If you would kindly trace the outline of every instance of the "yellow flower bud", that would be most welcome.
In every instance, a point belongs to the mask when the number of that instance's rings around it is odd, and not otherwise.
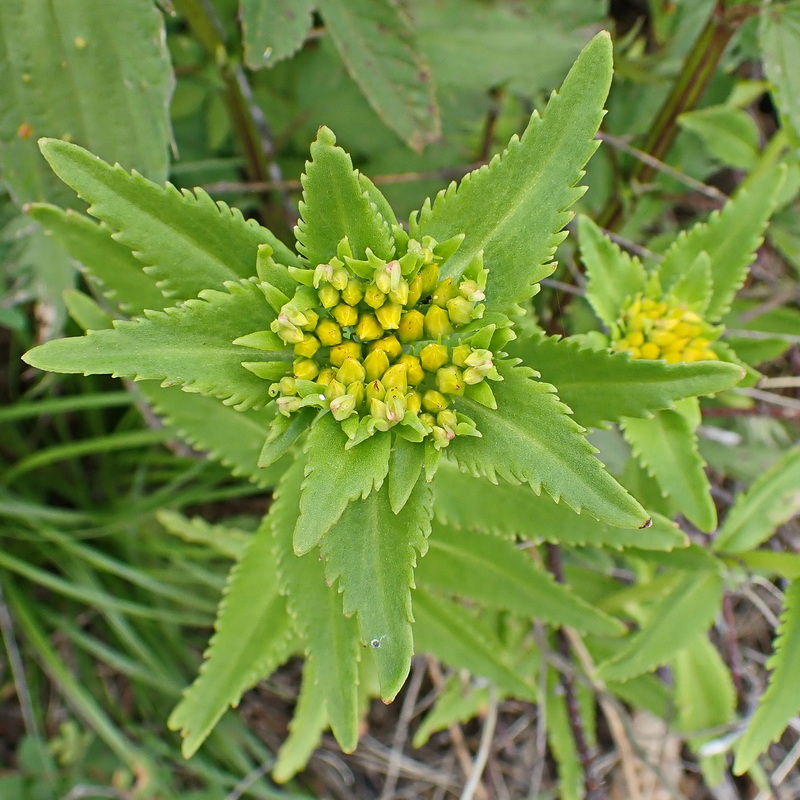
[[[459,293],[470,302],[480,302],[485,300],[485,292],[475,280],[467,280],[459,283]]]
[[[333,267],[332,275],[330,278],[330,282],[334,288],[341,291],[345,289],[349,281],[349,272],[345,267],[341,266]]]
[[[280,379],[279,385],[280,391],[283,395],[290,396],[296,394],[295,378],[290,376],[286,376]]]
[[[339,301],[339,293],[330,283],[325,283],[318,289],[318,295],[321,305],[325,308],[329,309],[335,306]]]
[[[342,342],[341,328],[337,323],[332,320],[323,320],[316,326],[316,333],[317,337],[322,344],[326,346],[331,346],[336,345]]]
[[[660,354],[660,350],[658,346],[651,342],[647,342],[640,348],[641,358],[651,360],[659,359]]]
[[[369,347],[369,351],[372,352],[377,350],[381,350],[386,354],[390,361],[397,358],[402,352],[402,346],[395,335],[389,335],[373,343]]]
[[[319,315],[314,311],[309,309],[303,313],[307,320],[306,324],[300,326],[303,331],[313,332],[316,327],[319,320]]]
[[[421,410],[422,398],[421,394],[417,391],[408,392],[405,397],[408,410],[415,414],[419,414],[420,410]]]
[[[425,376],[423,368],[419,358],[409,354],[403,354],[398,360],[397,365],[402,364],[406,366],[408,383],[415,386],[422,382]]]
[[[327,386],[335,377],[335,370],[329,367],[326,367],[321,371],[317,377],[316,383],[321,386]]]
[[[435,372],[440,368],[447,364],[449,360],[448,349],[442,345],[433,343],[429,343],[424,347],[420,353],[420,359],[423,369],[429,372]]]
[[[341,299],[346,303],[352,306],[356,306],[364,297],[364,291],[361,281],[355,278],[351,278],[341,293]]]
[[[448,301],[446,306],[450,320],[454,325],[463,326],[468,324],[473,318],[475,304],[463,297],[459,296]]]
[[[383,400],[387,390],[380,380],[375,380],[366,384],[365,391],[365,395],[368,405],[373,399]]]
[[[421,312],[415,310],[411,310],[402,315],[399,327],[398,335],[401,342],[406,343],[416,341],[422,337],[424,327],[425,319]]]
[[[434,263],[424,265],[418,274],[421,279],[421,294],[423,297],[433,293],[439,281],[439,269],[438,264]]]
[[[414,307],[419,301],[422,294],[422,277],[420,273],[417,274],[410,283],[408,296],[404,305],[407,307]]]
[[[379,289],[375,284],[371,284],[366,290],[363,298],[365,303],[372,308],[376,309],[383,305],[387,295]]]
[[[336,379],[332,379],[325,388],[324,393],[328,400],[333,400],[346,394],[346,386]]]
[[[433,390],[429,390],[424,393],[422,400],[422,406],[427,412],[436,413],[445,409],[449,406],[449,401],[443,394],[438,391]]]
[[[356,400],[351,394],[345,394],[331,400],[329,406],[332,416],[338,421],[343,421],[356,413]]]
[[[452,278],[448,277],[439,283],[434,292],[432,298],[432,303],[442,308],[446,306],[447,302],[458,295],[458,290],[453,281]]]
[[[309,358],[301,358],[295,360],[293,364],[293,373],[295,378],[305,380],[313,380],[319,375],[319,367],[313,359]]]
[[[407,365],[398,363],[388,369],[381,378],[381,382],[387,390],[391,388],[397,388],[401,389],[404,395],[408,390],[408,386]]]
[[[397,287],[389,292],[389,298],[390,300],[403,306],[408,303],[409,291],[409,285],[407,281],[401,278],[398,282]]]
[[[431,304],[426,313],[424,320],[424,329],[425,333],[429,338],[438,339],[453,332],[453,327],[451,323],[447,312],[441,306]]]
[[[331,313],[341,327],[354,326],[358,320],[358,310],[352,306],[345,303],[340,303],[334,307]]]
[[[419,415],[420,422],[430,431],[436,424],[436,419],[432,413],[423,413]]]
[[[303,337],[303,341],[296,344],[293,350],[294,354],[308,358],[312,358],[319,349],[321,345],[318,339],[310,333],[305,333]]]
[[[346,358],[353,358],[357,360],[361,360],[362,350],[361,345],[353,340],[347,340],[331,348],[329,358],[331,364],[337,367],[341,366],[344,362]]]
[[[467,366],[467,358],[471,355],[472,349],[468,344],[462,344],[452,348],[451,357],[452,362],[455,366],[462,367]]]
[[[301,402],[300,397],[279,397],[276,401],[278,411],[285,416],[288,416],[295,411],[299,410]]]
[[[279,336],[282,340],[288,344],[296,344],[303,341],[303,332],[290,320],[286,314],[281,313],[270,325],[270,329]]]
[[[356,407],[360,406],[365,396],[365,388],[363,382],[353,382],[347,386],[346,391],[347,393],[355,398],[356,403]]]
[[[388,389],[384,400],[386,407],[386,412],[387,420],[391,423],[396,423],[401,421],[405,415],[406,407],[405,393],[397,387]]]
[[[447,409],[437,414],[436,420],[439,426],[446,429],[454,432],[458,422],[456,414],[452,409]]]
[[[364,366],[358,361],[352,358],[346,358],[344,362],[337,371],[336,379],[342,383],[348,385],[354,382],[360,382],[364,380],[366,376],[366,372]]]
[[[447,366],[439,369],[436,374],[436,384],[439,391],[445,394],[458,395],[463,395],[465,390],[465,384],[461,370],[454,366]]]
[[[374,314],[363,313],[360,317],[355,329],[355,333],[362,342],[374,340],[380,338],[384,331]]]
[[[402,306],[397,303],[388,302],[376,310],[375,315],[380,323],[384,330],[390,330],[399,328],[402,310]]]
[[[376,349],[367,355],[364,361],[364,365],[366,372],[366,377],[368,381],[379,380],[389,367],[389,359],[386,353],[382,350]]]

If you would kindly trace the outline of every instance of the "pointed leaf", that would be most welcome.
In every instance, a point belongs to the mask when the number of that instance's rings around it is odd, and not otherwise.
[[[410,442],[398,436],[395,440],[392,447],[388,474],[388,490],[391,509],[395,514],[399,514],[409,499],[424,469],[425,449],[423,445]]]
[[[604,422],[617,422],[623,417],[649,417],[653,411],[674,407],[674,401],[687,397],[714,393],[733,386],[743,377],[743,370],[736,365],[722,361],[670,364],[665,362],[631,358],[625,353],[618,354],[587,348],[572,340],[538,334],[508,345],[508,352],[539,372],[543,380],[556,386],[560,399],[572,409],[575,421],[585,427],[602,427]]]
[[[760,49],[767,77],[772,85],[774,98],[784,124],[787,123],[795,142],[800,140],[800,63],[798,59],[800,52],[800,1],[790,0],[788,2],[772,3],[764,7],[763,11],[760,15]]]
[[[319,682],[334,735],[345,753],[354,750],[358,740],[358,663],[360,656],[359,635],[356,621],[343,616],[341,595],[326,585],[323,562],[313,553],[298,558],[292,551],[292,536],[297,521],[304,464],[299,459],[287,472],[278,489],[270,514],[280,584],[296,629],[303,640],[306,657],[312,660],[314,673]]]
[[[622,421],[623,433],[638,460],[657,481],[664,495],[669,497],[692,523],[705,532],[711,532],[717,525],[716,511],[692,426],[682,414],[673,410],[663,410],[656,413],[652,419],[642,420],[627,418]]]
[[[327,263],[336,255],[338,242],[346,235],[356,258],[364,259],[368,247],[380,258],[389,259],[393,254],[394,246],[388,224],[382,217],[359,182],[357,173],[353,168],[350,156],[336,144],[336,137],[327,127],[321,127],[311,148],[312,161],[306,163],[306,174],[302,177],[303,199],[299,205],[301,217],[295,230],[298,242],[297,249],[311,266]]]
[[[489,165],[467,175],[458,187],[454,184],[439,194],[432,205],[427,200],[417,218],[410,220],[410,234],[417,238],[427,234],[440,241],[463,232],[466,238],[457,253],[447,263],[446,275],[459,276],[480,251],[484,251],[484,260],[490,271],[486,293],[486,311],[519,312],[517,304],[531,297],[536,291],[536,283],[553,271],[552,255],[565,234],[559,233],[571,218],[567,208],[581,196],[583,189],[574,187],[583,175],[583,167],[597,147],[594,137],[603,116],[603,107],[610,84],[612,55],[610,37],[604,32],[597,35],[585,48],[566,78],[560,91],[553,94],[543,115],[534,114],[521,139],[513,138],[506,151]]]
[[[272,465],[288,452],[302,433],[307,430],[317,412],[309,407],[299,411],[288,418],[279,415],[274,420],[258,458],[258,468],[263,469]]]
[[[195,753],[227,708],[236,706],[244,692],[287,660],[296,646],[284,599],[278,592],[275,559],[273,554],[271,524],[266,517],[259,529],[252,537],[240,560],[231,571],[215,624],[215,630],[198,676],[169,717],[168,726],[173,730],[180,730],[183,736],[182,753],[187,759]]]
[[[739,554],[754,549],[771,535],[777,527],[792,518],[800,509],[800,447],[795,447],[781,457],[744,493],[738,495],[714,541],[714,550]]]
[[[326,577],[330,584],[338,580],[339,590],[343,594],[344,612],[347,616],[357,615],[363,644],[368,647],[376,665],[383,700],[393,700],[407,677],[413,652],[411,590],[414,585],[413,570],[416,565],[417,553],[424,555],[427,549],[426,539],[430,531],[432,489],[420,475],[409,501],[398,514],[392,512],[387,485],[374,492],[365,500],[351,503],[340,519],[323,540],[322,553],[326,561]]]
[[[417,570],[417,579],[420,585],[471,600],[483,607],[505,609],[558,626],[569,626],[579,631],[611,636],[622,634],[626,630],[622,624],[584,601],[566,586],[555,582],[551,574],[536,566],[527,552],[519,549],[511,542],[491,535],[463,530],[457,532],[437,523],[429,541],[430,551]]]
[[[593,455],[595,450],[582,435],[583,429],[568,416],[568,409],[555,397],[553,386],[532,380],[530,369],[509,366],[509,361],[499,364],[504,380],[493,385],[499,409],[494,411],[463,397],[458,404],[476,423],[483,438],[455,437],[446,454],[474,476],[486,476],[494,483],[498,477],[510,483],[528,483],[538,495],[542,488],[557,501],[561,499],[577,512],[583,510],[607,523],[620,527],[641,527],[647,523],[648,516],[638,503],[606,472],[602,464]]]
[[[82,148],[54,139],[40,142],[41,151],[58,176],[90,204],[89,213],[103,221],[116,231],[115,238],[134,252],[155,278],[178,299],[189,299],[205,288],[221,288],[225,281],[254,276],[258,245],[266,243],[274,248],[276,260],[289,264],[297,263],[297,257],[271,233],[252,220],[245,221],[240,211],[214,201],[201,189],[179,192],[173,185],[160,186],[135,173],[131,174],[118,165],[112,167]]]
[[[713,281],[711,273],[711,264],[709,255],[703,251],[698,255],[685,273],[671,288],[670,294],[677,302],[688,305],[700,314],[704,314],[713,296],[714,290]]]
[[[294,534],[294,550],[300,556],[314,547],[339,519],[349,504],[358,498],[366,499],[372,491],[380,488],[388,472],[391,437],[389,433],[378,433],[353,448],[346,450],[347,437],[338,422],[329,414],[314,422],[307,438],[305,452],[309,456],[300,502],[300,514]]]
[[[585,796],[584,772],[570,723],[566,698],[560,685],[558,673],[554,669],[548,668],[546,697],[539,700],[544,703],[547,722],[547,738],[557,765],[559,792],[562,800],[582,800]]]
[[[651,671],[668,660],[681,646],[690,642],[694,636],[708,629],[719,610],[722,594],[722,580],[716,573],[699,575],[692,573],[683,577],[669,594],[660,600],[651,611],[647,621],[638,632],[632,635],[617,656],[600,667],[599,676],[605,681],[625,681],[640,674]]]
[[[154,379],[163,380],[168,385],[179,384],[187,391],[220,398],[227,404],[242,408],[263,406],[271,399],[267,392],[269,384],[241,366],[241,361],[251,359],[257,351],[234,345],[232,341],[264,323],[271,313],[258,287],[252,282],[228,283],[226,292],[211,290],[203,291],[200,298],[162,312],[147,312],[144,319],[133,321],[116,321],[114,329],[91,332],[85,336],[51,341],[28,352],[23,358],[37,368],[58,372],[74,372],[86,374],[110,374],[139,380]],[[291,353],[258,352],[263,360],[291,360]]]
[[[759,755],[766,750],[770,743],[778,739],[790,720],[800,711],[800,683],[797,679],[797,666],[800,661],[800,580],[795,580],[786,591],[784,598],[784,608],[774,645],[774,651],[767,664],[772,671],[768,686],[737,750],[733,773],[739,775],[749,769]]]
[[[439,691],[433,708],[427,713],[417,729],[412,740],[413,747],[419,748],[425,745],[434,733],[446,729],[454,724],[465,723],[479,715],[483,715],[489,703],[490,697],[488,687],[476,687],[474,683],[465,681],[464,676],[453,672],[446,680],[443,688]]]
[[[328,31],[349,73],[379,117],[413,150],[421,151],[425,145],[436,140],[440,133],[439,113],[428,67],[417,48],[413,31],[406,17],[392,0],[319,0],[319,6]]]
[[[317,4],[315,0],[280,0],[269,2],[261,0],[240,0],[240,16],[245,62],[252,70],[273,65],[279,61],[291,56],[301,48],[312,27],[314,9]]]

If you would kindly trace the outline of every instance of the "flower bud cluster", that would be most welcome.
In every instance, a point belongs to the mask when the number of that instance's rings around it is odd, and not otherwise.
[[[659,301],[637,296],[624,310],[612,333],[612,346],[615,352],[627,352],[634,358],[651,360],[663,359],[669,363],[690,362],[705,360],[717,360],[718,356],[711,348],[712,341],[719,337],[719,332],[706,323],[698,314],[680,305],[673,304],[665,300]]]
[[[456,435],[479,435],[472,420],[454,409],[454,400],[488,379],[501,380],[490,350],[468,344],[470,337],[454,335],[483,315],[487,272],[478,264],[460,279],[441,278],[442,247],[452,253],[462,237],[452,245],[427,239],[421,243],[409,239],[406,256],[386,262],[368,251],[366,260],[354,260],[344,239],[336,258],[311,270],[291,270],[300,285],[292,299],[282,305],[270,328],[294,353],[291,372],[270,387],[280,413],[288,416],[305,407],[325,408],[339,421],[351,440],[360,441],[375,433],[399,426],[397,432],[414,442],[430,437],[437,448],[445,447]]]

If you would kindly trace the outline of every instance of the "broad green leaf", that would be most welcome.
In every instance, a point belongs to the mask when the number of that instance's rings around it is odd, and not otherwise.
[[[272,0],[268,2],[261,0],[240,0],[240,17],[245,61],[248,67],[255,69],[273,65],[279,61],[291,56],[301,48],[312,27],[313,18],[312,13],[317,4],[315,0]]]
[[[143,271],[143,265],[129,249],[115,240],[110,229],[103,224],[97,224],[81,214],[71,210],[65,211],[49,204],[33,204],[27,207],[27,213],[45,228],[48,234],[74,258],[83,264],[90,278],[96,282],[105,296],[124,314],[138,314],[145,309],[162,310],[173,303],[165,297],[152,278]]]
[[[792,518],[800,509],[800,447],[795,447],[786,453],[745,492],[738,495],[714,541],[714,549],[721,552],[742,553],[754,549],[771,535],[777,527]]]
[[[306,163],[306,171],[302,178],[303,198],[299,204],[301,217],[295,229],[298,250],[310,265],[325,264],[336,255],[339,242],[346,235],[355,257],[363,259],[368,248],[378,256],[388,260],[394,254],[394,243],[387,223],[370,200],[367,192],[361,185],[349,155],[336,144],[336,137],[327,127],[321,127],[311,148],[311,161]]]
[[[82,148],[57,140],[50,139],[40,142],[42,152],[58,176],[90,204],[89,212],[115,230],[115,239],[135,253],[153,277],[162,283],[165,290],[178,299],[189,299],[205,288],[221,288],[225,281],[254,276],[258,246],[264,243],[273,246],[276,260],[288,264],[297,264],[297,257],[268,231],[253,220],[245,220],[240,211],[212,198],[201,189],[179,191],[170,184],[160,186],[135,173],[131,174],[118,165],[111,166]]]
[[[398,515],[408,501],[424,469],[425,449],[421,444],[409,442],[398,435],[394,440],[391,452],[388,475],[388,494],[392,511]]]
[[[689,231],[681,233],[666,253],[657,271],[662,289],[667,295],[673,286],[679,282],[701,252],[705,251],[710,259],[710,269],[713,281],[713,295],[705,314],[708,320],[714,321],[726,313],[738,289],[742,286],[757,249],[762,243],[764,229],[774,208],[776,198],[785,174],[782,168],[770,171],[739,191],[721,210],[713,212],[707,222],[694,225]]]
[[[786,591],[784,598],[784,608],[774,644],[774,651],[767,664],[772,671],[768,686],[737,750],[734,766],[734,774],[743,774],[766,748],[781,735],[790,719],[800,711],[800,683],[797,679],[797,666],[800,661],[800,580],[795,580]]]
[[[94,330],[109,329],[113,327],[113,317],[101,308],[99,304],[93,298],[82,292],[74,289],[66,289],[62,294],[67,311],[72,319],[85,331]]]
[[[765,5],[760,16],[760,46],[767,77],[772,85],[774,97],[784,123],[788,125],[795,141],[800,140],[800,2],[796,0],[789,0],[789,2],[772,2]]]
[[[638,460],[657,481],[664,495],[669,497],[689,520],[703,531],[710,532],[717,526],[716,510],[711,496],[709,483],[704,471],[704,463],[699,454],[693,427],[680,412],[667,409],[655,413],[652,419],[644,420],[625,418],[622,422],[623,433]]]
[[[380,684],[381,697],[386,701],[393,700],[408,675],[413,651],[411,589],[414,585],[414,570],[418,554],[425,555],[431,522],[432,489],[421,474],[408,502],[397,515],[392,511],[387,484],[373,492],[365,500],[352,502],[322,541],[322,554],[326,561],[325,573],[329,585],[338,581],[346,616],[357,615],[362,641],[374,658]]]
[[[654,410],[674,408],[674,401],[687,397],[714,393],[733,386],[743,377],[743,370],[736,365],[721,361],[672,364],[641,359],[632,359],[625,353],[616,354],[587,348],[574,341],[537,334],[531,337],[511,343],[507,348],[510,355],[522,358],[524,363],[538,371],[543,380],[557,387],[559,398],[572,409],[574,421],[585,427],[602,427],[604,422],[617,422],[623,417],[649,417]]]
[[[264,360],[289,360],[292,354],[260,351],[233,345],[233,340],[263,326],[272,313],[258,287],[253,282],[227,283],[226,291],[206,290],[196,299],[162,312],[150,312],[142,319],[134,321],[116,321],[114,330],[92,331],[85,336],[51,341],[28,352],[24,358],[31,366],[57,372],[74,372],[86,374],[110,374],[136,380],[159,379],[166,385],[180,384],[184,390],[221,399],[227,404],[241,409],[262,406],[271,400],[268,394],[269,383],[242,367],[241,362],[255,358],[255,352]]]
[[[273,554],[271,522],[268,516],[251,539],[241,558],[231,571],[215,624],[215,630],[198,676],[169,717],[168,726],[173,730],[180,730],[183,737],[182,750],[184,757],[189,758],[195,753],[227,708],[236,706],[244,692],[287,660],[291,655],[296,645],[284,598],[280,595],[275,574],[275,558]]]
[[[559,626],[569,626],[579,631],[611,636],[622,634],[625,630],[621,623],[582,600],[566,586],[555,582],[551,574],[535,565],[528,552],[518,549],[513,542],[491,535],[464,530],[458,532],[436,523],[429,542],[430,551],[417,569],[417,579],[420,585],[476,602],[483,607],[504,609]]]
[[[380,488],[388,472],[391,438],[389,433],[378,433],[350,449],[344,449],[348,440],[339,423],[329,413],[313,424],[307,437],[305,451],[308,457],[300,504],[300,513],[294,534],[294,550],[299,556],[314,548],[339,519],[349,504],[359,498],[365,500],[372,491]]]
[[[435,480],[435,516],[441,522],[458,528],[481,531],[508,538],[519,536],[535,542],[548,541],[569,545],[587,545],[620,549],[630,547],[667,551],[686,546],[685,535],[671,521],[657,515],[653,515],[653,525],[646,529],[638,530],[622,529],[605,524],[585,515],[575,515],[570,508],[555,503],[548,497],[534,495],[527,487],[504,484],[492,485],[487,480],[468,475],[445,463],[441,465]]]
[[[535,690],[521,679],[513,665],[513,655],[507,651],[491,629],[482,623],[474,614],[458,603],[438,596],[421,587],[414,592],[413,610],[416,621],[414,631],[417,651],[429,652],[452,667],[468,669],[474,676],[486,678],[496,684],[500,690],[524,699],[535,700]]]
[[[292,719],[289,724],[289,735],[278,752],[276,762],[272,772],[273,779],[279,783],[285,783],[306,766],[315,748],[318,747],[323,733],[328,724],[323,688],[324,684],[317,679],[314,660],[305,661],[302,683]]]
[[[495,412],[465,397],[458,404],[475,422],[483,438],[457,436],[449,445],[447,455],[474,476],[486,476],[493,482],[500,478],[512,484],[528,483],[537,494],[543,489],[557,501],[562,500],[577,512],[584,510],[600,520],[619,527],[641,527],[648,523],[648,514],[607,472],[593,454],[595,450],[583,436],[583,429],[568,416],[568,409],[555,397],[553,386],[532,380],[530,369],[510,366],[508,361],[499,365],[504,380],[492,385],[498,406]]]
[[[597,35],[581,53],[559,92],[553,94],[542,116],[535,113],[521,139],[514,137],[503,154],[494,158],[490,164],[466,176],[458,187],[454,184],[440,193],[432,204],[427,200],[420,213],[410,220],[410,234],[418,238],[427,234],[441,241],[461,232],[466,233],[466,238],[457,253],[448,262],[443,275],[458,276],[481,250],[490,272],[486,293],[488,311],[519,313],[517,304],[530,298],[537,290],[535,284],[553,271],[552,256],[565,235],[560,232],[570,219],[567,209],[584,192],[575,186],[583,174],[583,167],[597,147],[594,137],[603,116],[603,107],[610,84],[612,63],[611,41],[606,32]]]
[[[122,4],[104,3],[88,5],[80,0],[5,0],[0,6],[0,85],[4,86],[0,107],[0,171],[16,202],[46,201],[75,205],[74,198],[57,182],[37,150],[36,143],[41,136],[59,137],[80,143],[107,159],[122,159],[153,180],[162,181],[167,177],[171,134],[168,109],[174,82],[162,16],[151,0],[131,0]]]
[[[326,584],[324,563],[314,552],[298,558],[292,551],[292,538],[298,515],[304,464],[298,459],[286,473],[278,489],[270,514],[279,580],[296,629],[303,640],[306,658],[313,661],[313,671],[321,685],[321,691],[333,732],[341,748],[346,752],[354,751],[358,740],[358,664],[361,649],[356,619],[347,619],[342,612],[341,594]]]
[[[440,136],[439,113],[428,67],[417,50],[414,33],[406,16],[392,0],[319,0],[318,4],[327,29],[349,73],[379,117],[410,147],[418,152]]]
[[[579,216],[578,229],[581,257],[586,269],[587,282],[586,289],[586,297],[600,319],[609,327],[617,322],[627,301],[645,290],[647,282],[647,274],[639,259],[622,250],[619,246],[603,233],[601,229],[586,216]]]
[[[631,636],[616,657],[600,666],[599,675],[605,681],[624,681],[654,669],[665,662],[685,644],[689,644],[696,635],[707,630],[718,612],[722,595],[722,581],[718,574],[713,573],[697,575],[693,573],[681,578],[670,593],[659,601],[650,611],[648,619],[639,631]]]
[[[760,148],[760,132],[752,115],[741,109],[722,106],[713,106],[681,114],[678,118],[678,123],[682,129],[690,131],[700,138],[710,154],[726,165],[749,171],[754,168],[758,161]]]

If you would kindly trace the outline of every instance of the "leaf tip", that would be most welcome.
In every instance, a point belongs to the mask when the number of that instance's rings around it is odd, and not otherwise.
[[[645,529],[652,527],[653,523],[653,522],[652,518],[648,518],[644,524],[640,526],[639,527],[640,530]]]
[[[323,125],[319,127],[317,134],[316,143],[329,146],[336,146],[336,137],[332,130],[326,126]]]

